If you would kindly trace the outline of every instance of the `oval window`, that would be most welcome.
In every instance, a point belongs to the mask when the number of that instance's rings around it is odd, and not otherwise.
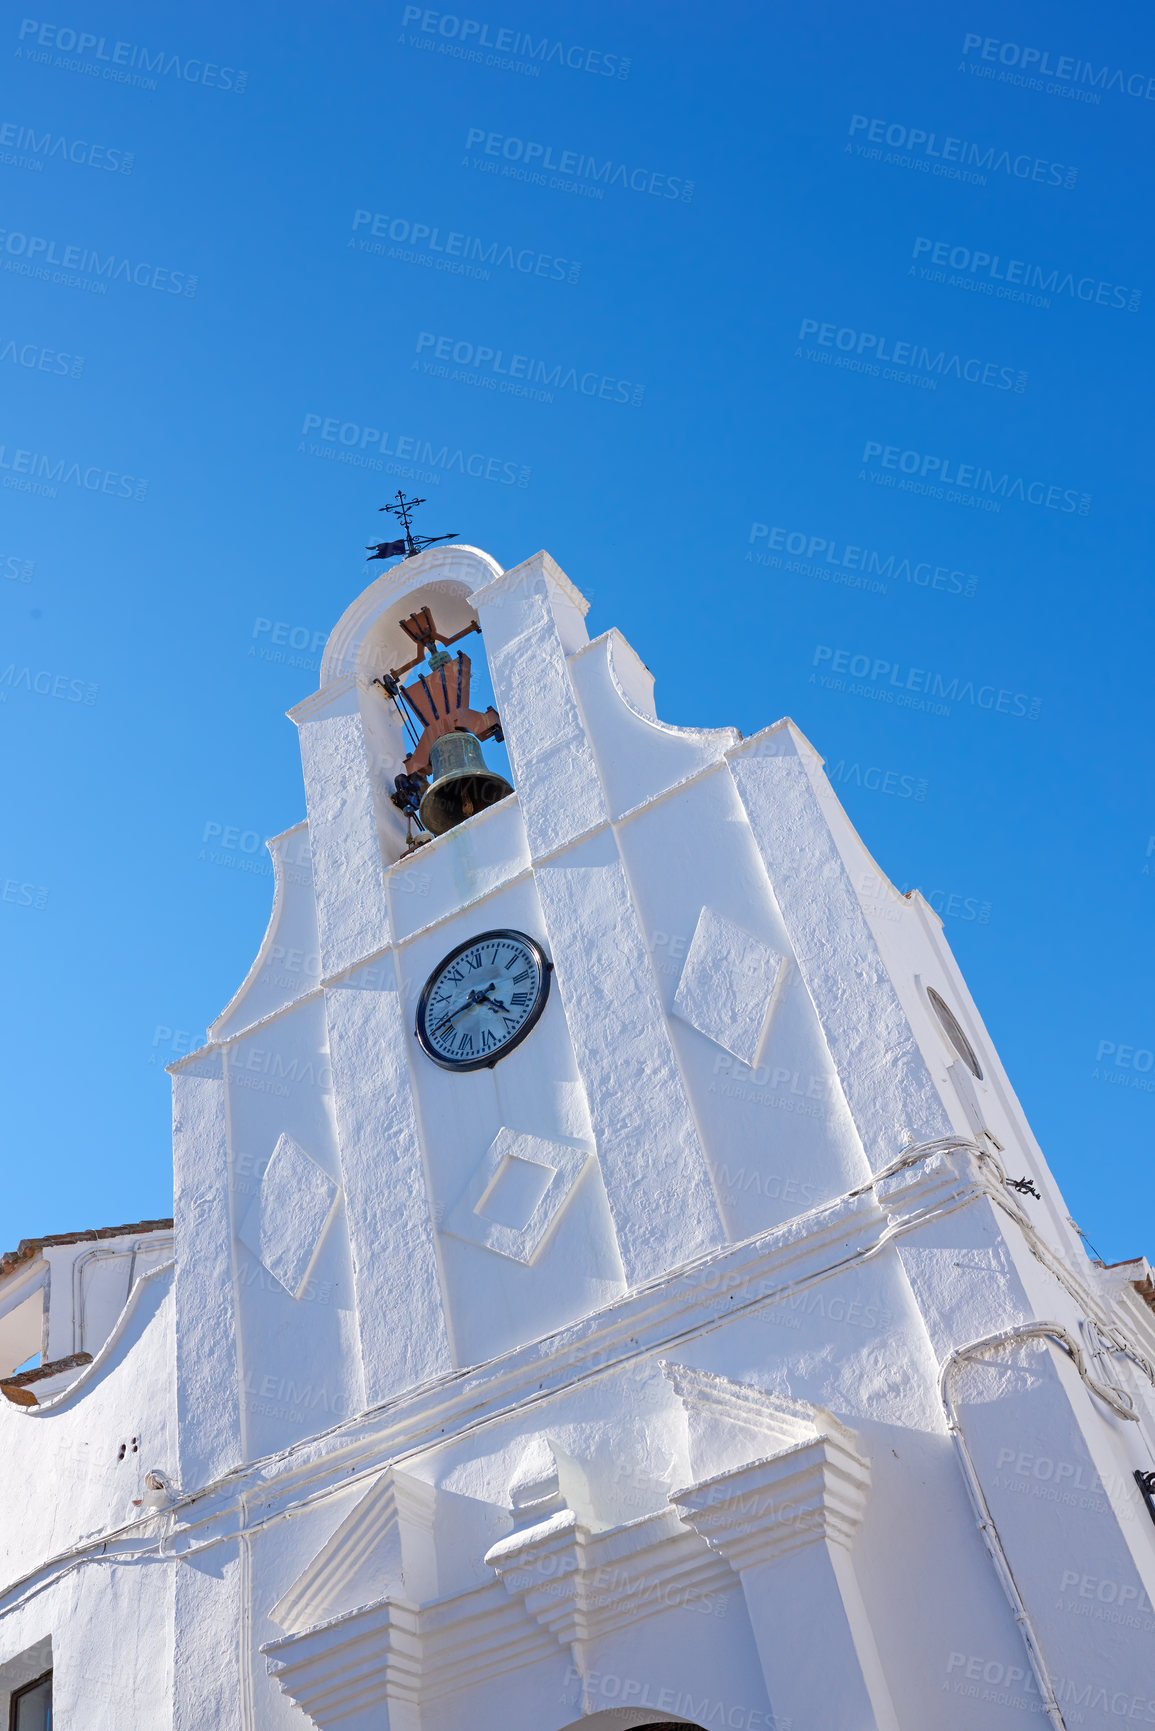
[[[976,1079],[983,1080],[983,1073],[975,1052],[954,1014],[939,994],[932,988],[927,988],[927,996],[949,1041]]]

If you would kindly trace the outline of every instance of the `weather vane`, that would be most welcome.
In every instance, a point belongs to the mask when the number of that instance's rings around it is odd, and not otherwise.
[[[398,517],[405,531],[404,538],[370,545],[368,549],[368,560],[383,559],[397,556],[412,557],[436,542],[456,538],[456,532],[438,537],[415,535],[411,530],[409,512],[427,501],[417,498],[406,499],[400,489],[396,495],[396,502],[379,508]]]

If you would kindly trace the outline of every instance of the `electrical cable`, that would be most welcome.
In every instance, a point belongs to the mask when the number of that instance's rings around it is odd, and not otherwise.
[[[1046,1322],[1019,1325],[985,1336],[953,1351],[940,1366],[938,1386],[947,1424],[958,1454],[966,1487],[977,1517],[977,1524],[1019,1626],[1046,1711],[1057,1731],[1066,1731],[1066,1724],[1042,1650],[1001,1539],[963,1431],[949,1386],[956,1371],[985,1352],[998,1350],[1032,1339],[1050,1341],[1066,1351],[1087,1388],[1123,1420],[1137,1420],[1129,1399],[1125,1407],[1110,1390],[1089,1375],[1081,1347],[1061,1324]]]
[[[47,1558],[34,1573],[43,1577],[5,1609],[22,1606],[85,1563],[177,1561],[243,1538],[247,1547],[264,1528],[299,1514],[357,1483],[379,1477],[384,1465],[380,1461],[250,1525],[245,1516],[246,1499],[255,1489],[268,1496],[269,1469],[291,1460],[300,1445],[294,1445],[233,1470],[193,1492],[180,1492],[164,1514],[170,1517],[244,1476],[258,1480],[252,1488],[237,1484],[236,1500],[242,1524],[205,1541],[170,1549],[171,1530],[145,1549],[108,1552],[108,1546],[138,1530],[136,1522]],[[1027,1338],[1049,1338],[1069,1354],[1086,1386],[1121,1419],[1138,1419],[1127,1392],[1109,1389],[1088,1375],[1082,1350],[1061,1323],[1029,1323],[957,1348],[940,1367],[939,1386],[950,1430],[963,1463],[965,1481],[997,1571],[1024,1634],[1031,1660],[1056,1731],[1066,1731],[1041,1655],[1030,1645],[1034,1638],[1017,1587],[949,1399],[949,1375],[969,1355]],[[810,1213],[827,1212],[868,1193],[887,1178],[939,1154],[967,1153],[994,1170],[996,1182],[981,1189],[1017,1221],[1032,1251],[1086,1312],[1089,1293],[1071,1278],[1019,1206],[1006,1195],[1003,1168],[989,1149],[962,1137],[946,1137],[907,1146],[898,1157],[864,1183]],[[814,1272],[767,1292],[763,1289],[704,1324],[694,1324],[667,1337],[663,1349],[722,1327],[736,1314],[787,1298],[882,1253],[900,1238],[969,1204],[972,1194],[887,1223],[874,1240]],[[49,1404],[17,1410],[24,1416],[48,1415],[103,1366],[144,1285],[176,1266],[169,1261],[142,1275],[110,1338],[79,1379]],[[647,1356],[653,1348],[641,1347],[572,1377],[570,1388],[620,1369],[633,1357]],[[1155,1384],[1155,1371],[1117,1329],[1109,1331],[1113,1342]],[[509,1418],[504,1409],[458,1427],[456,1441]],[[371,1414],[360,1414],[308,1439],[309,1447],[339,1437]],[[523,1412],[554,1397],[557,1391],[542,1389],[518,1406]],[[422,1442],[391,1457],[391,1464],[427,1450],[429,1443]],[[13,1581],[3,1599],[24,1583]]]

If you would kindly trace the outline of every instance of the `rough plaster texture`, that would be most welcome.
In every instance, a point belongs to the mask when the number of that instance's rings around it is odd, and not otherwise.
[[[382,861],[367,750],[355,685],[349,681],[331,693],[297,706],[292,715],[299,727],[314,871],[325,887],[317,899],[318,934],[325,973],[339,972],[382,945],[388,930]]]
[[[590,1146],[546,1140],[502,1127],[446,1220],[445,1230],[519,1262],[531,1263],[564,1209],[593,1152]]]
[[[327,1004],[344,1188],[348,1202],[358,1322],[366,1399],[372,1405],[403,1387],[448,1369],[448,1343],[432,1225],[426,1206],[422,1152],[407,1071],[405,1022],[392,967],[384,966],[371,986],[355,975],[330,991]]]
[[[239,1365],[228,1139],[223,1061],[218,1053],[198,1060],[173,1078],[174,1209],[182,1276],[177,1285],[176,1372],[179,1431],[179,1472],[182,1482],[205,1483],[241,1461],[244,1452]]]
[[[637,916],[613,838],[604,831],[538,871],[539,890],[556,960],[557,981],[587,1092],[599,1156],[625,1268],[632,1281],[643,1280],[722,1242],[721,1220]],[[582,930],[599,934],[595,946],[579,943]],[[636,1152],[644,1144],[649,1158],[639,1162]]]
[[[674,998],[675,1014],[749,1066],[756,1064],[771,1001],[784,965],[783,958],[733,923],[705,906],[700,913]]]
[[[240,1226],[238,1236],[293,1298],[300,1298],[339,1194],[338,1186],[287,1132],[281,1134],[261,1180],[260,1188]]]
[[[812,782],[813,754],[788,725],[746,743],[730,765],[784,918],[797,961],[822,1024],[871,1167],[876,1170],[889,1163],[906,1144],[949,1134],[952,1126],[863,915],[845,863],[825,821]]]
[[[82,1346],[89,1355],[0,1405],[0,1702],[52,1660],[59,1724],[88,1731],[287,1731],[304,1724],[350,1731],[618,1731],[669,1719],[726,1731],[1009,1731],[1049,1702],[1052,1723],[1154,1722],[1155,1534],[1133,1477],[1152,1466],[1154,1325],[1139,1292],[1147,1264],[1107,1271],[1088,1261],[932,910],[886,883],[837,803],[815,752],[787,721],[753,738],[661,723],[643,662],[614,630],[589,642],[582,597],[545,552],[504,574],[487,554],[459,545],[399,563],[352,603],[330,637],[319,692],[297,705],[308,821],[274,840],[275,906],[254,966],[196,1054],[174,1066],[175,1266],[166,1234],[48,1250],[0,1275],[0,1352]],[[517,786],[514,797],[406,858],[387,798],[403,747],[372,679],[409,655],[400,620],[427,602],[446,631],[479,619]],[[527,1039],[493,1070],[453,1076],[427,1061],[414,1039],[414,1008],[429,972],[466,937],[507,925],[536,937],[556,969],[547,1009]],[[984,1069],[963,1086],[927,989],[949,1002]],[[1006,1172],[1034,1177],[1040,1201],[1007,1191]],[[1049,1329],[1008,1346],[1004,1331]]]

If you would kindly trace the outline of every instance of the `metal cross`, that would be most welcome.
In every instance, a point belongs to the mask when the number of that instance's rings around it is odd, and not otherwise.
[[[388,504],[378,509],[398,516],[404,530],[404,539],[370,545],[368,549],[368,559],[383,559],[397,556],[412,557],[434,543],[456,538],[456,532],[436,537],[413,534],[409,513],[427,501],[419,498],[406,499],[400,489],[396,495],[396,503]]]

